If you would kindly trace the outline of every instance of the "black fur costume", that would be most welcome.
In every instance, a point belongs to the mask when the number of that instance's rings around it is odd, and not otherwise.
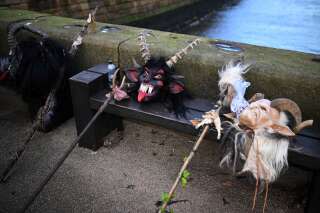
[[[49,102],[47,111],[43,111],[41,118],[41,124],[38,129],[45,132],[51,130],[69,118],[73,115],[72,108],[71,97],[68,82],[68,78],[73,75],[66,66],[68,64],[69,58],[63,47],[56,42],[48,38],[45,34],[34,28],[23,23],[16,23],[9,25],[8,36],[8,41],[10,48],[10,54],[7,61],[3,58],[3,63],[9,61],[9,65],[3,65],[2,71],[3,81],[8,80],[13,82],[17,91],[21,94],[24,101],[28,104],[32,119],[36,119],[37,113],[42,105],[44,106],[47,98],[56,86],[53,97]],[[25,30],[34,34],[23,38],[18,41],[17,35],[20,30]]]

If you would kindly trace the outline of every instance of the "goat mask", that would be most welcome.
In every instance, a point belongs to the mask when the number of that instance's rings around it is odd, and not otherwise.
[[[254,130],[262,128],[267,128],[270,133],[276,133],[280,134],[284,136],[294,136],[295,134],[291,131],[289,127],[285,125],[287,119],[286,119],[285,115],[280,112],[275,108],[271,107],[271,101],[266,99],[262,99],[252,103],[245,109],[241,113],[239,117],[239,121],[240,125],[246,126],[248,128]]]

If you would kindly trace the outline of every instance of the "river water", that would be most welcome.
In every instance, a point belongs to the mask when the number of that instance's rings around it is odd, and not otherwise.
[[[209,1],[200,1],[199,3],[167,13],[159,17],[154,18],[131,24],[135,26],[173,32],[189,34],[250,44],[298,51],[310,53],[320,54],[320,0],[213,0]]]
[[[227,40],[264,46],[320,54],[320,0],[242,0],[228,6],[228,4],[221,8],[212,10],[206,17],[184,29],[179,32],[207,37]]]

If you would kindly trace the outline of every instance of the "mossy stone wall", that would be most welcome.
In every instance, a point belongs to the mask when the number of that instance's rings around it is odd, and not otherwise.
[[[102,21],[107,21],[110,23],[124,24],[150,17],[181,7],[200,1],[201,0],[40,0],[1,0],[0,6],[4,6],[17,9],[21,9],[37,11],[62,16],[77,18],[82,18],[87,16],[88,12],[94,9],[96,5],[100,5],[97,15],[97,20]]]
[[[267,98],[287,97],[297,102],[302,108],[304,119],[308,119],[312,118],[316,120],[316,126],[319,130],[320,112],[320,64],[316,55],[237,43],[205,38],[201,38],[202,40],[201,44],[176,65],[176,71],[185,76],[187,88],[194,97],[200,97],[214,100],[218,93],[217,83],[218,79],[218,71],[223,65],[231,60],[240,59],[252,64],[252,68],[246,75],[247,80],[252,83],[248,91],[248,96],[256,92],[261,92],[265,94]],[[105,62],[110,58],[117,62],[117,47],[120,42],[126,39],[130,39],[121,46],[120,50],[121,56],[121,67],[131,66],[131,57],[135,57],[138,61],[142,62],[138,52],[139,48],[137,44],[137,35],[143,29],[119,25],[108,24],[108,26],[116,27],[121,30],[104,33],[98,31],[87,36],[74,61],[75,69],[78,71],[88,68],[96,64]],[[61,17],[49,16],[31,21],[33,25],[48,33],[50,37],[59,41],[64,45],[70,46],[72,40],[81,28],[71,28],[67,29],[62,26],[67,25],[84,23],[84,21]],[[149,41],[151,45],[151,51],[153,55],[169,57],[185,46],[197,37],[188,35],[157,31],[153,31],[154,36],[149,36]],[[21,19],[38,17],[45,15],[40,13],[21,10],[11,10],[3,8],[0,11],[0,54],[7,54],[7,39],[6,28],[9,23]],[[229,51],[220,49],[215,45],[218,43],[227,43],[235,46],[243,50],[239,52]],[[99,29],[107,24],[98,22],[97,29]]]

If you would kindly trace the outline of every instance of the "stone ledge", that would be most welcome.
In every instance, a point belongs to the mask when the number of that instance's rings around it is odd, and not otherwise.
[[[225,42],[243,50],[240,52],[236,52],[221,50],[214,45],[217,43],[223,43],[226,41],[203,38],[200,46],[190,53],[181,61],[176,66],[177,71],[185,76],[186,80],[186,85],[192,95],[196,97],[208,98],[214,100],[217,95],[217,85],[218,77],[217,73],[221,66],[231,60],[242,58],[247,62],[253,64],[252,68],[246,75],[247,79],[253,83],[249,90],[249,96],[255,92],[260,92],[265,93],[267,98],[286,97],[291,98],[301,106],[305,119],[314,118],[319,129],[320,113],[320,100],[319,96],[320,92],[320,61],[314,60],[317,56],[312,54],[262,47],[232,42]],[[78,71],[91,67],[96,64],[104,62],[111,57],[117,63],[117,47],[119,42],[129,38],[131,39],[121,46],[121,66],[125,67],[131,64],[131,57],[135,57],[139,61],[141,61],[138,53],[138,48],[136,36],[143,29],[119,25],[108,24],[108,26],[119,27],[121,31],[105,33],[93,33],[87,36],[74,61],[74,69]],[[52,16],[47,16],[31,23],[49,34],[51,38],[58,40],[64,44],[69,46],[72,40],[80,29],[66,29],[62,26],[69,24],[84,23],[84,21],[74,19]],[[187,42],[197,38],[194,36],[166,32],[152,31],[156,37],[150,37],[151,51],[156,57],[160,55],[169,57],[179,50],[187,45]],[[31,18],[47,15],[35,12],[2,8],[0,11],[0,54],[7,54],[7,41],[6,28],[9,23],[20,19]],[[97,23],[97,29],[107,24],[104,23]]]
[[[63,16],[75,18],[84,18],[88,12],[94,9],[96,5],[100,5],[100,8],[96,16],[97,20],[102,21],[108,20],[109,23],[125,24],[151,17],[152,17],[192,4],[196,3],[204,0],[138,0],[140,1],[132,0],[71,0],[67,1],[63,0],[57,0],[53,1],[45,0],[41,1],[31,0],[3,0],[0,3],[0,7],[5,6],[16,9],[33,10],[44,13],[48,13],[59,16]]]

